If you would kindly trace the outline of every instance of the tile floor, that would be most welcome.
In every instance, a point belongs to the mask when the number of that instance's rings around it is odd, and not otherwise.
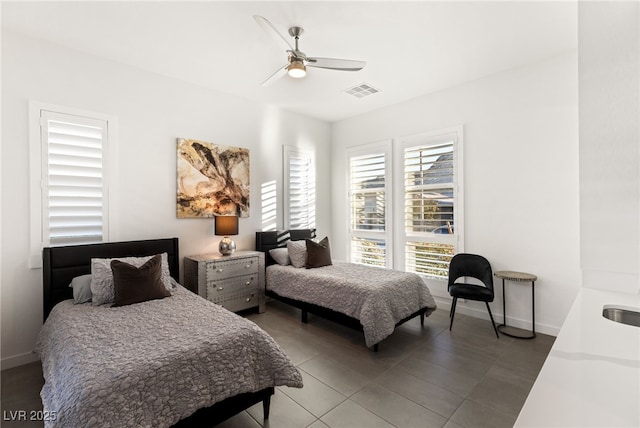
[[[268,302],[266,313],[246,315],[273,336],[300,370],[304,380],[304,389],[278,387],[272,400],[270,420],[263,421],[261,403],[219,425],[225,428],[305,428],[404,427],[419,428],[436,427],[455,428],[490,427],[495,428],[512,426],[541,367],[554,341],[553,336],[539,335],[535,340],[520,340],[507,337],[496,338],[488,321],[457,314],[452,333],[448,331],[448,310],[440,309],[426,319],[423,328],[417,318],[396,329],[393,335],[381,343],[379,352],[375,353],[366,348],[362,334],[311,315],[308,324],[301,324],[298,310],[278,302]],[[38,394],[43,382],[39,362],[2,372],[2,411],[42,408]],[[41,425],[5,421],[3,416],[2,427],[33,427]]]

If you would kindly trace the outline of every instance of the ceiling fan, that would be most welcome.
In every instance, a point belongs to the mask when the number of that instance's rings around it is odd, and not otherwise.
[[[362,61],[331,58],[311,57],[307,56],[304,52],[300,51],[298,45],[299,40],[304,28],[295,26],[288,29],[288,33],[294,39],[295,47],[292,46],[288,39],[281,35],[269,20],[259,15],[253,15],[256,22],[283,47],[288,54],[288,62],[274,73],[262,83],[262,86],[267,86],[286,74],[295,78],[303,78],[306,74],[306,67],[311,67],[345,71],[360,71],[367,63]]]

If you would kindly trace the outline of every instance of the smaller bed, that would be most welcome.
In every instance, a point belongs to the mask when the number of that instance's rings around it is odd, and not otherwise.
[[[367,346],[377,352],[379,343],[393,332],[396,327],[418,316],[423,324],[425,316],[430,315],[436,308],[435,302],[423,280],[416,274],[370,266],[333,261],[332,265],[315,268],[297,268],[286,263],[277,263],[271,255],[270,250],[287,247],[287,242],[315,238],[315,229],[301,229],[281,232],[273,231],[256,233],[256,249],[264,252],[267,268],[266,277],[266,295],[301,309],[302,321],[306,323],[308,319],[308,312],[363,332]]]
[[[41,393],[45,413],[51,416],[44,426],[193,427],[212,426],[261,401],[264,405],[264,417],[268,420],[270,398],[278,384],[301,388],[302,380],[299,372],[272,338],[253,323],[203,299],[174,282],[170,297],[117,307],[109,305],[74,304],[69,284],[73,278],[91,272],[91,258],[139,257],[167,253],[170,274],[175,281],[178,277],[178,239],[167,239],[46,248],[43,253],[44,312],[45,320],[36,348],[42,359],[45,384]]]

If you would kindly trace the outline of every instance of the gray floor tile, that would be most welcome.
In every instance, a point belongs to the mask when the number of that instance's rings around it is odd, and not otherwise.
[[[528,347],[522,344],[515,343],[504,349],[495,362],[495,366],[503,368],[517,373],[533,381],[535,380],[546,359],[549,350],[540,349],[534,346]],[[521,340],[517,342],[530,342],[527,340]]]
[[[471,372],[486,373],[496,360],[489,354],[470,347],[459,347],[459,352],[451,352],[435,346],[428,346],[423,346],[417,351],[412,354],[413,357],[423,359],[455,371],[463,373]]]
[[[328,386],[301,369],[300,371],[303,378],[304,388],[294,388],[282,387],[280,390],[315,416],[320,417],[348,398]]]
[[[265,421],[263,418],[263,410],[262,403],[258,403],[247,410],[251,417],[260,423],[263,427],[284,428],[296,428],[305,427],[313,423],[317,418],[279,390],[278,388],[273,396],[272,395],[269,419]]]
[[[464,397],[468,395],[483,377],[484,373],[470,371],[467,373],[461,373],[421,359],[413,357],[408,357],[395,367],[409,374],[439,386],[449,391]]]
[[[496,338],[491,327],[489,331],[473,332],[463,329],[455,329],[455,326],[453,331],[446,330],[433,339],[432,342],[436,347],[452,352],[459,352],[467,348],[486,353],[496,358],[503,352],[513,339],[503,335],[499,338]]]
[[[316,341],[307,338],[301,339],[305,336],[304,331],[302,334],[298,333],[288,333],[276,335],[272,334],[272,336],[283,349],[295,365],[297,365],[311,359],[316,356],[320,355],[321,350]]]
[[[350,396],[365,385],[370,382],[371,378],[364,375],[344,365],[334,361],[329,358],[323,356],[319,356],[303,363],[299,367],[317,379],[346,396]]]
[[[318,419],[313,423],[306,428],[330,428],[327,424],[322,421],[323,420]]]
[[[468,399],[480,404],[512,415],[516,417],[524,403],[533,383],[525,378],[510,371],[505,370],[498,367],[493,367],[487,374],[477,385],[468,397]]]
[[[320,419],[327,425],[332,428],[394,428],[391,424],[359,405],[348,399]]]
[[[516,419],[514,416],[497,411],[494,409],[481,405],[469,400],[465,400],[450,419],[450,420],[464,428],[512,428]]]
[[[463,402],[464,398],[441,387],[414,376],[408,374],[398,369],[391,369],[376,379],[375,383],[383,386],[422,406],[427,408],[444,417],[449,418],[459,406]]]
[[[36,362],[14,368],[1,371],[1,396],[2,426],[9,428],[40,428],[45,424],[41,421],[34,421],[27,417],[30,411],[37,411],[43,408],[39,393],[44,383],[42,372],[42,368],[40,362]],[[18,411],[25,411],[24,418]]]
[[[426,428],[439,428],[444,425],[447,419],[382,386],[376,384],[372,384],[365,387],[352,396],[351,399],[389,422],[396,427],[401,428],[413,428],[417,427]]]
[[[444,427],[442,428],[465,428],[461,426],[450,420],[444,425]]]
[[[254,419],[246,411],[245,410],[229,419],[216,426],[218,428],[260,428],[261,425]]]

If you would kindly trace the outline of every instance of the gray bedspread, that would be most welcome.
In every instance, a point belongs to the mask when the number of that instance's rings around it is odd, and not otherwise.
[[[251,392],[278,385],[302,387],[301,375],[277,343],[254,323],[207,301],[178,286],[168,298],[122,307],[94,306],[90,304],[74,305],[72,300],[62,302],[54,308],[40,332],[36,348],[41,357],[45,382],[41,395],[45,411],[55,412],[56,420],[45,424],[49,427],[166,427],[190,415],[196,410],[240,393]]]
[[[360,320],[363,327],[366,345],[370,347],[378,343],[393,332],[396,324],[400,321],[423,308],[427,308],[426,315],[430,314],[437,306],[427,286],[421,278],[415,274],[369,266],[334,261],[332,265],[314,269],[296,268],[292,266],[271,265],[267,268],[266,281],[268,289],[282,296],[328,308]]]

